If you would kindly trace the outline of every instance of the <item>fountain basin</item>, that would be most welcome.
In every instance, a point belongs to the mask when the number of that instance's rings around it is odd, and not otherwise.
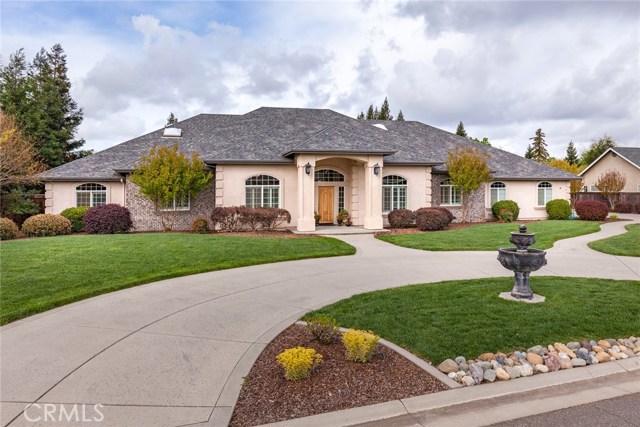
[[[542,267],[547,264],[546,258],[546,251],[535,249],[499,248],[498,261],[506,268],[515,272],[530,272],[539,270]]]

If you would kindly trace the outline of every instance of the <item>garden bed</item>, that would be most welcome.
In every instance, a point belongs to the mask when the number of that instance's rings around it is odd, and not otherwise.
[[[385,346],[379,345],[370,363],[357,363],[346,360],[343,346],[340,340],[328,345],[324,345],[315,340],[306,327],[293,324],[268,345],[258,358],[245,380],[229,426],[251,426],[362,406],[447,390],[449,388],[414,364]],[[283,371],[274,358],[285,349],[298,346],[312,348],[322,354],[323,360],[307,379],[295,382],[285,380]]]

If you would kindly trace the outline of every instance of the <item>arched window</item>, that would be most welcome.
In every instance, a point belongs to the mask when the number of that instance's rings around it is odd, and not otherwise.
[[[506,200],[506,185],[502,182],[493,182],[490,187],[490,204],[491,206],[499,201]]]
[[[277,178],[267,175],[258,175],[247,179],[245,183],[246,195],[246,206],[254,208],[261,207],[271,207],[278,208],[280,203],[280,183]]]
[[[320,169],[315,171],[315,182],[344,182],[345,178],[343,174],[334,170],[328,169]]]
[[[82,184],[76,187],[76,206],[88,206],[92,207],[106,204],[107,200],[107,188],[103,185],[95,183],[85,183],[87,184]]]
[[[453,185],[451,179],[446,179],[441,182],[440,186],[441,196],[441,200],[440,204],[444,206],[457,206],[461,205],[462,196],[459,187]]]
[[[394,175],[390,175],[382,178],[382,197],[383,211],[388,212],[395,209],[406,209],[407,203],[407,180],[400,176]]]
[[[548,182],[542,182],[538,184],[537,189],[538,206],[545,206],[547,202],[552,201],[552,184]]]

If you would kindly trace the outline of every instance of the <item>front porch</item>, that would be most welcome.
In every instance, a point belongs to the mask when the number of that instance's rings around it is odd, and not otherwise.
[[[353,235],[364,234],[387,233],[390,231],[386,229],[367,229],[361,226],[352,226],[320,225],[315,227],[315,231],[300,231],[293,227],[288,228],[293,234],[308,235]]]

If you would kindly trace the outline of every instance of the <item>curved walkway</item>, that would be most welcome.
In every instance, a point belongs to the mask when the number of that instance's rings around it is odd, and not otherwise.
[[[415,283],[512,275],[497,262],[495,252],[428,252],[398,247],[376,240],[370,234],[339,237],[359,249],[354,256],[286,262],[213,272],[167,280],[103,295],[46,312],[0,328],[0,374],[1,426],[31,425],[22,413],[26,403],[38,402],[26,413],[31,419],[43,416],[44,403],[64,404],[68,412],[74,404],[87,404],[87,416],[97,415],[92,405],[102,404],[98,409],[104,417],[101,426],[131,426],[226,425],[239,392],[242,379],[266,344],[280,332],[309,310],[363,292]],[[640,259],[606,255],[587,248],[586,242],[622,233],[627,222],[604,224],[601,232],[558,242],[548,253],[548,266],[536,274],[640,280]],[[640,221],[640,215],[633,215],[634,221]]]

